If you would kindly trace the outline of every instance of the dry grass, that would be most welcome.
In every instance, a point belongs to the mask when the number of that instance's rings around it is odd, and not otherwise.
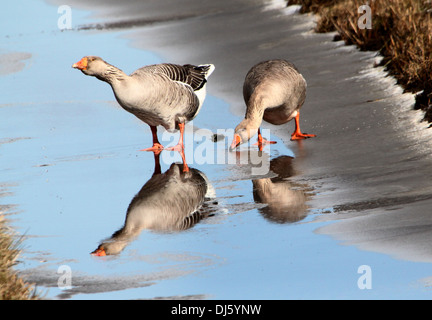
[[[298,4],[302,6],[301,13],[312,12],[319,16],[316,31],[320,32],[337,31],[340,38],[348,44],[355,44],[362,50],[370,50],[379,51],[383,58],[382,64],[385,65],[390,74],[394,76],[405,90],[415,93],[422,92],[416,96],[416,109],[421,109],[425,111],[425,119],[432,123],[432,82],[429,74],[432,69],[432,0],[426,0],[342,0],[288,0],[288,4]],[[372,21],[372,29],[360,29],[357,24],[362,13],[358,13],[358,8],[366,3],[371,7]]]
[[[19,251],[17,247],[17,243],[13,240],[13,236],[5,221],[4,216],[0,216],[0,300],[36,300],[38,297],[32,285],[26,283],[20,278],[17,275],[12,269],[16,262]]]

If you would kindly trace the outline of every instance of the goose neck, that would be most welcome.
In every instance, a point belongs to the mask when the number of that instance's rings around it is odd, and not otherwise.
[[[116,84],[116,83],[125,81],[128,77],[123,71],[116,67],[108,64],[106,69],[102,75],[96,76],[101,80],[107,82],[112,85]]]

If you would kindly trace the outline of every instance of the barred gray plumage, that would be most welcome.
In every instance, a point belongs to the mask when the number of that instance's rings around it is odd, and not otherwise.
[[[198,91],[206,84],[207,80],[206,78],[208,73],[211,68],[211,65],[205,65],[195,66],[190,64],[182,65],[164,63],[162,64],[152,65],[141,68],[131,74],[138,74],[141,72],[162,73],[169,77],[171,80],[182,82],[191,86],[194,91]]]

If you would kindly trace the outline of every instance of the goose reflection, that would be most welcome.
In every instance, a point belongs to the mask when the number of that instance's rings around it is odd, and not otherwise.
[[[151,178],[134,197],[128,207],[124,226],[117,231],[108,239],[103,241],[91,254],[97,256],[113,255],[118,254],[135,238],[145,229],[162,232],[178,231],[185,230],[194,226],[197,222],[211,214],[211,206],[207,206],[206,200],[214,197],[213,189],[204,173],[196,169],[188,167],[188,170],[184,170],[184,165],[173,163],[167,171],[162,174],[159,159],[159,154],[155,152],[155,169]]]
[[[268,220],[279,223],[287,223],[299,221],[306,217],[307,213],[307,195],[304,188],[299,188],[291,181],[287,179],[295,174],[292,165],[293,158],[289,156],[280,156],[270,161],[270,170],[278,177],[257,179],[252,180],[254,202],[266,204],[268,205],[259,209],[261,214]]]

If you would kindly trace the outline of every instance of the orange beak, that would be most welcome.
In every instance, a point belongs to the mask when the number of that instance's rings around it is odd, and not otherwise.
[[[79,62],[73,64],[72,67],[73,68],[75,68],[81,70],[85,70],[87,69],[88,61],[86,57],[82,58]]]
[[[91,252],[91,255],[96,256],[106,256],[106,252],[105,251],[102,247],[98,247],[95,251]]]
[[[238,134],[234,134],[234,138],[232,143],[230,147],[230,149],[231,151],[235,149],[235,148],[241,144],[241,139],[239,135]]]

